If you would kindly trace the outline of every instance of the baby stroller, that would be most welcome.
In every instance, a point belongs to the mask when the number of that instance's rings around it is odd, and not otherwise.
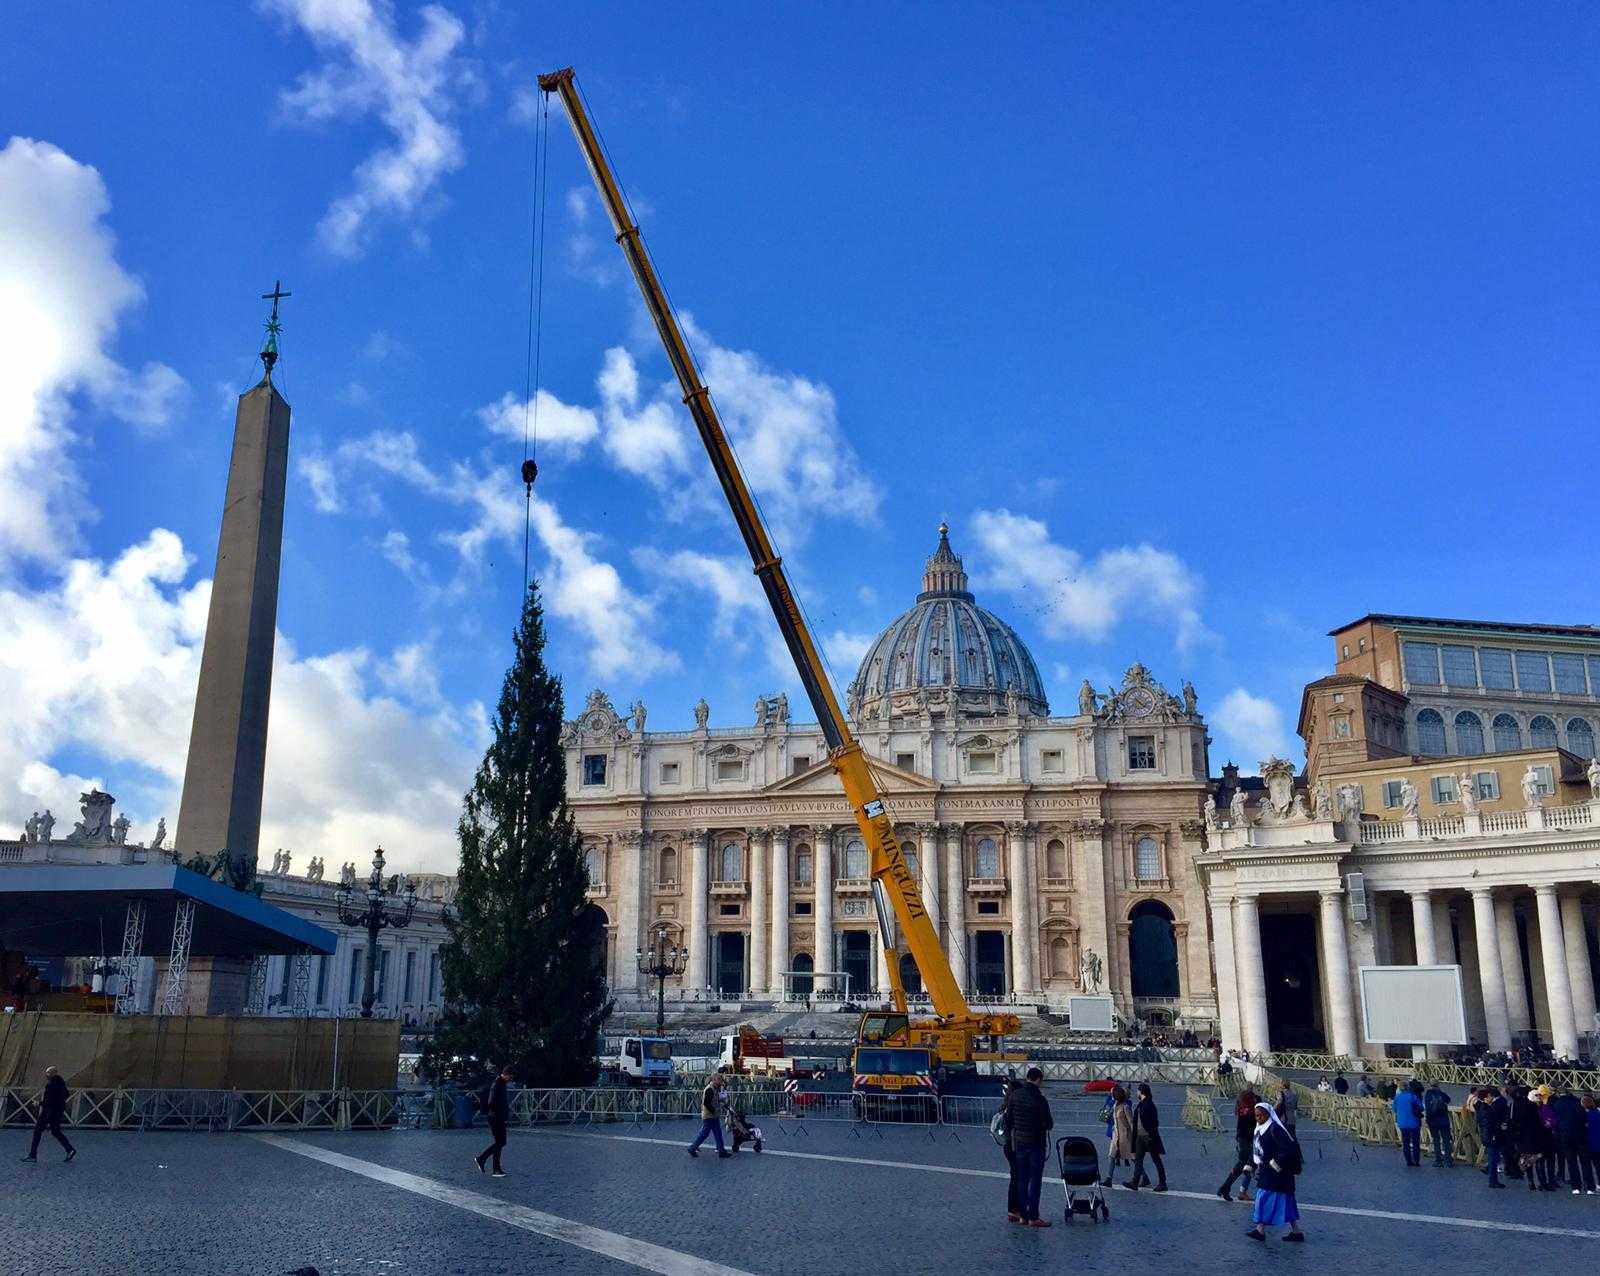
[[[735,1107],[730,1106],[726,1109],[732,1141],[732,1150],[737,1153],[744,1142],[751,1142],[757,1154],[762,1151],[764,1141],[761,1129],[746,1119]]]
[[[1070,1226],[1076,1213],[1089,1216],[1092,1222],[1109,1221],[1110,1214],[1101,1184],[1097,1146],[1091,1139],[1080,1136],[1068,1136],[1057,1140],[1056,1149],[1066,1202],[1065,1221]]]

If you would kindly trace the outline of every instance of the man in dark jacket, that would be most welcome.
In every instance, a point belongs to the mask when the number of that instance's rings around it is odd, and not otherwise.
[[[71,1162],[76,1154],[75,1149],[62,1132],[61,1125],[69,1095],[67,1086],[55,1067],[51,1066],[46,1069],[46,1080],[40,1102],[39,1112],[33,1128],[30,1151],[22,1160],[28,1162],[36,1162],[38,1148],[43,1134],[46,1128],[66,1152],[65,1161]]]
[[[1426,1090],[1422,1096],[1423,1112],[1434,1156],[1435,1168],[1453,1168],[1453,1140],[1449,1096],[1435,1083]]]
[[[1163,1158],[1165,1149],[1159,1130],[1159,1117],[1150,1086],[1146,1083],[1139,1083],[1136,1089],[1137,1099],[1133,1112],[1134,1148],[1135,1155],[1133,1177],[1124,1185],[1133,1191],[1152,1182],[1144,1168],[1146,1156],[1151,1157],[1159,1178],[1153,1190],[1157,1192],[1168,1191]]]
[[[1509,1106],[1496,1087],[1485,1087],[1480,1093],[1474,1110],[1481,1142],[1486,1150],[1488,1187],[1499,1189],[1505,1186],[1499,1179],[1499,1168],[1506,1150]]]
[[[507,1086],[512,1077],[511,1065],[505,1065],[499,1071],[494,1081],[480,1097],[479,1106],[485,1113],[493,1139],[492,1144],[475,1158],[475,1162],[481,1173],[486,1169],[486,1163],[492,1158],[492,1177],[505,1177],[501,1162],[501,1152],[507,1142],[507,1127],[509,1115],[509,1101]]]
[[[1005,1126],[1009,1129],[1019,1188],[1018,1208],[1024,1225],[1040,1228],[1051,1227],[1050,1221],[1039,1218],[1039,1207],[1043,1173],[1049,1150],[1049,1133],[1053,1127],[1053,1119],[1048,1102],[1041,1090],[1042,1072],[1037,1066],[1028,1068],[1023,1082],[1011,1087],[1007,1094],[1005,1106]]]
[[[1563,1166],[1563,1174],[1574,1195],[1587,1191],[1591,1196],[1596,1190],[1595,1168],[1588,1149],[1587,1116],[1581,1101],[1568,1087],[1564,1087],[1561,1093],[1552,1100],[1558,1144]]]

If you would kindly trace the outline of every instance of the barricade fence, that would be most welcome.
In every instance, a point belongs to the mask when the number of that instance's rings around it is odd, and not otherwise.
[[[217,1131],[306,1129],[389,1129],[399,1122],[404,1092],[383,1090],[268,1091],[120,1088],[74,1090],[69,1098],[63,1123],[73,1128],[116,1130],[202,1130]],[[37,1118],[41,1091],[35,1087],[0,1087],[0,1127],[30,1127]]]

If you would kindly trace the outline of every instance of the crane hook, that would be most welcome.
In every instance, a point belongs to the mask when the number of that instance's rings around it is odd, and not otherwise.
[[[538,470],[536,462],[531,459],[527,459],[522,462],[521,469],[521,478],[530,492],[537,478]]]

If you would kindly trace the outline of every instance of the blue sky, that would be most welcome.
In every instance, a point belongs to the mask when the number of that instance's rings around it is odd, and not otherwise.
[[[538,71],[572,63],[730,424],[842,684],[866,640],[909,603],[943,517],[984,601],[1028,641],[1061,710],[1085,675],[1102,687],[1138,658],[1171,686],[1192,677],[1214,730],[1214,762],[1290,750],[1299,687],[1329,667],[1328,628],[1370,610],[1562,622],[1595,620],[1590,439],[1595,435],[1599,16],[1575,6],[1154,7],[806,6],[378,5],[360,0],[276,0],[159,12],[67,3],[12,12],[1,109],[0,198],[0,327],[0,639],[0,827],[97,781],[117,792],[141,831],[175,809],[236,396],[254,379],[264,291],[280,276],[290,290],[279,384],[295,409],[265,842],[344,860],[382,838],[402,863],[448,865],[454,817],[504,665],[521,577],[521,425]],[[701,693],[719,724],[745,722],[758,692],[797,691],[558,109],[549,129],[537,571],[550,588],[552,659],[575,705],[592,685],[649,704],[651,727],[685,727]]]

